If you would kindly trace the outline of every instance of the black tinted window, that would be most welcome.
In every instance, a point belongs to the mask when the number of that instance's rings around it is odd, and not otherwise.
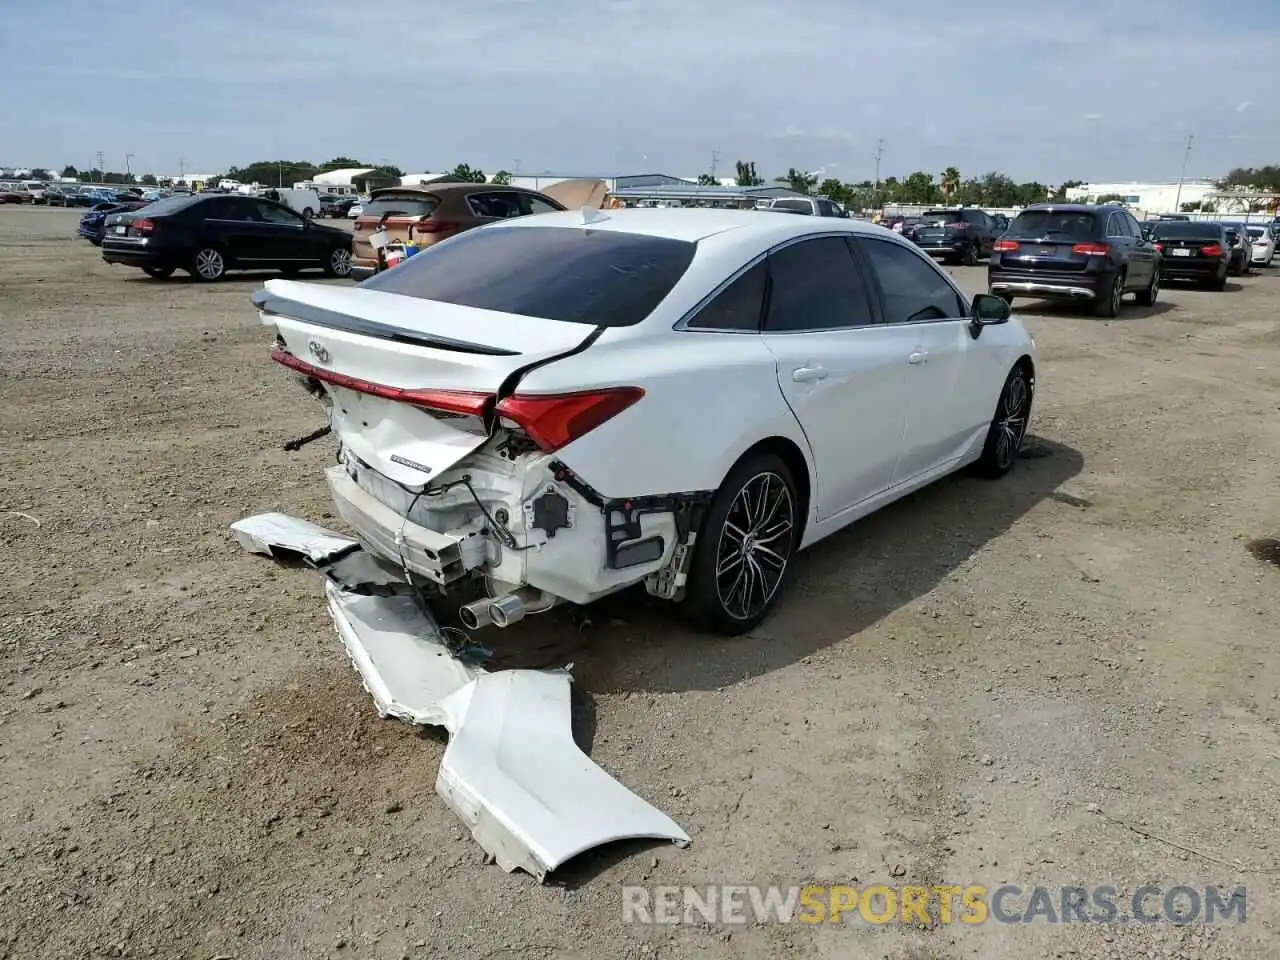
[[[813,210],[812,202],[804,199],[780,199],[774,201],[772,205],[773,209],[787,210],[799,213],[812,214]]]
[[[561,321],[610,326],[627,326],[643,321],[666,296],[684,274],[696,251],[696,243],[617,231],[567,227],[525,227],[498,225],[471,230],[432,246],[393,269],[375,275],[361,285],[371,289],[459,305]]]
[[[1166,221],[1151,224],[1152,236],[1157,239],[1190,239],[1221,240],[1221,228],[1217,223]]]
[[[511,192],[497,192],[493,193],[478,193],[470,195],[467,199],[467,203],[472,213],[479,217],[494,218],[509,218],[523,215],[519,195]]]
[[[961,317],[967,314],[963,302],[954,289],[933,265],[912,250],[892,242],[864,238],[860,242],[883,293],[885,309],[885,321],[889,323],[912,322]]]
[[[151,204],[147,213],[151,216],[157,216],[170,215],[186,209],[198,203],[203,203],[198,198],[187,196],[176,196],[157,200]]]
[[[791,244],[769,255],[770,294],[765,329],[771,332],[786,332],[863,326],[874,322],[863,282],[855,260],[845,240],[839,237],[820,237]]]
[[[1008,231],[1010,235],[1023,238],[1056,237],[1078,240],[1088,240],[1093,238],[1097,226],[1095,214],[1091,212],[1063,211],[1047,211],[1038,210],[1023,212],[1014,219]]]
[[[767,261],[762,261],[746,271],[718,293],[713,299],[701,308],[688,324],[689,328],[743,331],[759,331],[762,316],[768,271]]]
[[[921,214],[921,219],[930,223],[955,223],[964,222],[964,211],[958,210],[931,210]]]

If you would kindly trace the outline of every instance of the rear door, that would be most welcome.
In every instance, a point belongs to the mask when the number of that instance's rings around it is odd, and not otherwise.
[[[1127,264],[1126,281],[1126,290],[1138,289],[1146,286],[1148,279],[1146,272],[1150,267],[1143,259],[1135,238],[1129,230],[1125,214],[1120,211],[1112,211],[1108,216],[1106,236],[1106,242],[1120,254],[1121,262]]]
[[[883,302],[884,327],[915,343],[910,351],[897,359],[906,375],[902,453],[895,465],[893,483],[901,484],[959,458],[969,446],[975,431],[989,422],[1005,372],[990,368],[991,351],[981,350],[969,333],[968,302],[936,264],[915,250],[886,239],[859,237],[857,241]]]
[[[768,257],[770,291],[765,315],[763,341],[778,360],[778,384],[809,441],[817,475],[815,507],[819,520],[826,519],[889,488],[901,452],[906,396],[907,358],[916,343],[916,330],[881,326],[865,277],[844,235],[805,238],[774,250]]]
[[[204,245],[216,245],[226,251],[233,261],[252,266],[256,258],[255,252],[261,248],[261,238],[257,229],[254,198],[225,196],[205,201],[194,208],[190,214],[199,219],[198,228],[201,234],[197,243]]]

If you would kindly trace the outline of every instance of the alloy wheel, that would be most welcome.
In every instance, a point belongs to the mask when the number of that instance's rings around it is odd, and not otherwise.
[[[346,249],[340,248],[333,251],[330,260],[330,268],[333,274],[338,277],[347,277],[351,271],[351,252]]]
[[[782,477],[771,471],[757,474],[745,482],[733,500],[726,516],[717,546],[715,574],[717,594],[721,606],[730,617],[739,620],[750,620],[769,605],[780,586],[792,552],[795,530],[795,509],[790,488]]]
[[[196,257],[196,270],[201,277],[206,280],[215,280],[222,276],[225,270],[225,261],[220,251],[210,248],[200,250]]]
[[[1122,275],[1117,275],[1114,282],[1111,294],[1111,300],[1113,313],[1118,313],[1121,307],[1124,288],[1124,281]]]
[[[1021,448],[1028,424],[1030,403],[1030,390],[1025,374],[1020,372],[1008,381],[996,419],[997,439],[995,457],[999,466],[1004,469],[1010,466]]]

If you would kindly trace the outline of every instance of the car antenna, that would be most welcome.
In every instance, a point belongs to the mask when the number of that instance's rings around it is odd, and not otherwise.
[[[609,219],[608,215],[599,209],[584,205],[582,208],[582,223],[589,224],[604,221]]]

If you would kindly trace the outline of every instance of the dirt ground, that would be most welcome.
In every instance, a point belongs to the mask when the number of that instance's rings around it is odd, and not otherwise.
[[[582,725],[596,762],[686,827],[693,845],[623,844],[585,855],[541,884],[493,866],[433,790],[444,739],[377,716],[332,631],[317,575],[244,554],[227,532],[232,520],[269,509],[331,521],[321,470],[334,454],[329,440],[288,455],[280,445],[319,426],[319,406],[266,359],[270,337],[248,302],[262,276],[208,286],[109,266],[75,233],[76,211],[0,207],[0,691],[0,958],[168,957],[819,958],[1273,958],[1280,848],[1280,569],[1250,555],[1248,540],[1280,532],[1280,266],[1232,282],[1226,294],[1169,288],[1151,310],[1129,305],[1115,322],[1026,303],[1041,359],[1030,455],[1001,483],[959,477],[938,483],[816,547],[801,559],[789,596],[757,636],[730,641],[698,636],[644,598],[614,598],[586,632],[552,616],[490,640],[572,646]],[[1248,887],[1246,923],[872,925],[851,914],[842,925],[624,924],[622,885],[801,884],[1112,885],[1125,894],[1145,884]],[[967,290],[983,289],[984,268],[956,269]]]

